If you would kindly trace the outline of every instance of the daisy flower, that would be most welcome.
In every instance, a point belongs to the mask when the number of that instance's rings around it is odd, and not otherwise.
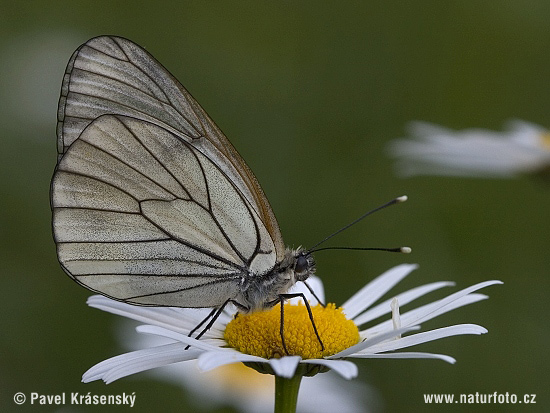
[[[132,374],[182,361],[196,360],[202,372],[233,363],[243,363],[261,372],[273,374],[278,378],[288,379],[315,374],[330,369],[347,379],[357,377],[357,366],[347,358],[419,358],[438,359],[451,363],[456,361],[447,355],[410,351],[396,351],[433,340],[456,335],[487,333],[486,328],[472,324],[459,324],[413,334],[406,334],[420,329],[421,323],[462,306],[488,298],[476,291],[501,281],[482,282],[401,314],[399,307],[440,288],[455,285],[450,282],[436,282],[417,287],[374,305],[384,295],[418,266],[410,264],[402,264],[387,271],[369,283],[338,308],[330,304],[325,307],[317,303],[313,296],[307,296],[311,306],[313,319],[322,342],[321,346],[305,306],[292,300],[285,304],[284,332],[286,345],[290,355],[286,355],[282,349],[280,333],[280,308],[236,316],[225,310],[199,341],[187,334],[210,312],[206,309],[139,307],[111,300],[102,296],[91,296],[87,302],[90,306],[145,323],[135,329],[140,333],[154,335],[170,339],[169,343],[127,353],[106,360],[89,369],[83,376],[84,383],[100,379],[108,383]],[[314,277],[307,282],[320,300],[324,300],[323,286],[318,278]],[[363,327],[382,316],[387,316],[387,320]]]
[[[390,154],[397,159],[397,170],[401,176],[426,175],[445,175],[452,176],[508,178],[524,174],[546,174],[550,168],[550,132],[542,127],[523,121],[515,120],[508,123],[506,132],[498,132],[482,129],[469,129],[457,131],[422,122],[412,122],[408,128],[413,139],[397,139],[390,143],[389,150]]]
[[[214,410],[229,406],[242,413],[272,413],[274,404],[274,376],[266,374],[261,374],[241,363],[236,363],[224,366],[205,372],[200,371],[195,360],[184,363],[178,363],[152,370],[147,373],[149,377],[181,388],[188,396],[189,402],[206,411]],[[359,380],[347,381],[335,373],[329,372],[302,381],[299,392],[297,405],[299,413],[349,413],[379,411],[382,405],[381,395],[375,388]],[[134,350],[168,344],[172,341],[156,335],[135,334],[136,322],[124,318],[116,327],[117,337],[125,350]]]

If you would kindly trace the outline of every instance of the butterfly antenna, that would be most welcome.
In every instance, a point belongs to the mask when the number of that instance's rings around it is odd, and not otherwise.
[[[338,246],[333,247],[326,247],[309,250],[308,253],[318,252],[324,250],[347,250],[376,251],[397,252],[400,253],[411,253],[412,249],[409,247],[396,247],[392,248],[374,247],[356,247]]]
[[[354,225],[373,213],[388,207],[392,205],[404,202],[408,199],[405,195],[396,198],[374,209],[367,212],[355,220],[336,231],[308,249],[307,253],[311,253],[315,251],[319,251],[321,249],[315,249],[315,248],[338,234],[343,231]],[[373,250],[382,250],[393,251],[398,249],[370,248],[358,248],[339,247],[335,248],[322,248],[325,249],[350,249]],[[398,252],[410,252],[410,248],[407,247],[402,248],[406,250],[408,248],[408,251],[395,251]]]

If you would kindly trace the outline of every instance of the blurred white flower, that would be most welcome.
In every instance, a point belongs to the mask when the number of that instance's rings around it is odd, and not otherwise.
[[[525,174],[542,173],[550,168],[550,132],[540,126],[522,121],[516,120],[508,122],[506,131],[498,132],[482,129],[469,129],[458,131],[423,122],[412,122],[408,128],[413,139],[396,139],[389,144],[389,154],[397,159],[396,168],[400,176],[427,175],[440,175],[470,177],[490,177],[507,178]]]

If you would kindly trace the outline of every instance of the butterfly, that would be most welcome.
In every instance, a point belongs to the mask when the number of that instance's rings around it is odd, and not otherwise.
[[[93,38],[78,48],[70,58],[63,80],[58,110],[57,139],[58,160],[51,184],[51,200],[53,231],[59,261],[64,271],[80,285],[110,298],[137,305],[154,306],[221,308],[230,302],[246,313],[273,306],[296,281],[304,281],[315,272],[315,263],[309,251],[285,248],[277,221],[268,200],[253,173],[222,132],[185,88],[154,58],[137,44],[121,37],[102,36]]]
[[[286,248],[276,219],[268,200],[253,173],[222,132],[185,88],[150,54],[130,40],[113,36],[101,36],[91,39],[76,50],[69,61],[64,75],[58,109],[57,140],[58,158],[50,188],[53,234],[60,266],[78,284],[107,297],[134,305],[197,308],[213,307],[212,312],[196,328],[211,319],[197,338],[207,331],[228,303],[232,303],[243,313],[269,308],[291,297],[302,296],[322,349],[323,344],[317,332],[309,305],[302,293],[286,293],[297,281],[305,282],[316,271],[312,254],[317,246],[375,211],[406,199],[400,197],[367,213],[324,239],[308,250]],[[407,248],[351,248],[409,252]],[[283,333],[284,312],[281,304],[281,337],[286,351]]]

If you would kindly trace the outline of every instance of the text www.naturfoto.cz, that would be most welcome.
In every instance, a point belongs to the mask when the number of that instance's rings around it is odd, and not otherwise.
[[[496,392],[487,394],[485,393],[474,392],[476,393],[464,394],[459,394],[457,398],[455,394],[424,394],[424,403],[429,404],[511,404],[536,404],[536,394],[524,394],[522,397],[512,393],[500,393]]]

